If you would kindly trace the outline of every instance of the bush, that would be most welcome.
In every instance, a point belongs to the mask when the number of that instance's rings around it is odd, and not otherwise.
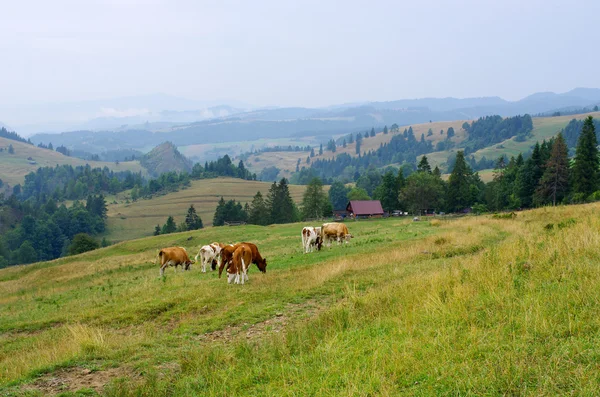
[[[74,236],[73,240],[68,249],[68,255],[74,255],[93,250],[99,248],[98,242],[86,233],[80,233]]]

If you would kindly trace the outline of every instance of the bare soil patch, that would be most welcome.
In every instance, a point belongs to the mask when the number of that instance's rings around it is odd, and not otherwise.
[[[39,391],[44,395],[50,396],[65,392],[75,392],[82,389],[92,389],[99,393],[103,390],[104,386],[108,384],[111,380],[122,377],[126,377],[130,379],[134,376],[131,371],[123,368],[109,368],[104,370],[94,371],[86,368],[78,367],[61,369],[50,374],[44,375],[32,383],[24,387],[23,390]]]

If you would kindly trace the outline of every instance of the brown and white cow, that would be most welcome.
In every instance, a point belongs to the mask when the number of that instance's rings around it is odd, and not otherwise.
[[[355,237],[351,234],[350,234],[346,225],[342,223],[334,223],[326,223],[322,225],[321,232],[321,236],[322,242],[328,244],[326,245],[331,246],[331,241],[335,240],[340,244],[344,240],[347,244],[352,237]]]
[[[225,245],[217,242],[208,245],[202,246],[195,257],[195,261],[198,262],[198,258],[200,258],[202,265],[202,272],[206,272],[206,268],[209,263],[211,264],[211,269],[214,271],[216,268],[218,258],[220,254],[221,250]]]
[[[191,265],[195,263],[189,259],[186,249],[182,247],[169,247],[161,249],[159,252],[157,259],[160,264],[160,275],[163,276],[164,275],[164,271],[167,266],[175,266],[175,273],[177,270],[177,266],[181,265],[184,270],[189,270]]]
[[[234,283],[235,284],[243,284],[248,280],[247,271],[252,261],[252,250],[248,245],[244,244],[238,244],[234,252],[230,263],[227,269],[228,277],[228,284]]]
[[[312,252],[315,246],[320,251],[322,245],[321,232],[321,227],[303,227],[302,232],[302,244],[304,253]]]
[[[246,245],[251,250],[252,256],[251,263],[256,264],[260,271],[264,273],[266,272],[267,263],[266,259],[262,257],[256,245],[252,243],[244,242],[242,243],[232,244],[224,246],[221,251],[220,255],[219,264],[219,277],[220,277],[224,268],[228,269],[231,264],[235,250],[241,245]]]

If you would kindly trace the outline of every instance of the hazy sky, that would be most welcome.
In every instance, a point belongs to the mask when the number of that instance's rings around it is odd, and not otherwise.
[[[517,99],[537,91],[563,92],[579,86],[600,87],[600,54],[597,49],[598,27],[594,25],[600,12],[600,0],[581,1],[373,1],[181,1],[93,0],[13,1],[2,0],[0,8],[0,104],[69,101],[146,94],[160,92],[199,100],[234,99],[257,105],[316,106],[355,101],[450,96],[461,97],[498,95],[506,99]]]

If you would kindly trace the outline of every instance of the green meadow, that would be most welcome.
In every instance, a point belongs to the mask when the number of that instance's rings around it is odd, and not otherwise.
[[[402,217],[347,223],[354,238],[347,246],[333,246],[311,254],[302,254],[300,234],[302,224],[208,228],[203,230],[141,239],[54,261],[0,270],[0,395],[212,396],[397,395],[595,395],[600,388],[600,294],[600,204],[521,211],[515,217],[471,216],[455,219],[427,219],[416,222]],[[185,246],[193,257],[201,245],[214,241],[228,242],[249,241],[256,243],[269,264],[265,275],[252,266],[247,285],[229,285],[214,272],[200,273],[198,265],[188,272],[168,270],[162,279],[154,259],[161,246]]]

